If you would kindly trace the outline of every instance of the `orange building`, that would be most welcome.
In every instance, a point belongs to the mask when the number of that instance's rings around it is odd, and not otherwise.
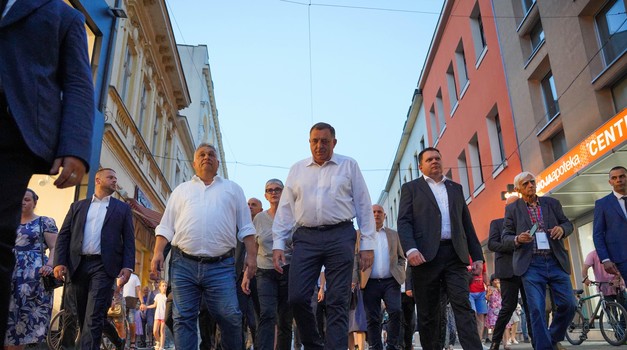
[[[517,148],[517,141],[501,54],[490,0],[466,1],[446,1],[434,35],[418,86],[422,92],[423,102],[429,137],[429,144],[441,150],[445,176],[462,185],[478,236],[483,245],[488,261],[492,260],[486,246],[490,222],[504,215],[504,202],[500,196],[513,181],[514,176],[521,172],[521,163]]]

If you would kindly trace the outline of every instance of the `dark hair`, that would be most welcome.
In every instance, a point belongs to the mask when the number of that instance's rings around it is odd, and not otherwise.
[[[492,285],[493,281],[498,278],[495,277],[495,274],[491,274],[490,278],[489,285]]]
[[[428,147],[424,149],[418,154],[418,160],[420,164],[422,162],[423,154],[429,151],[434,151],[441,155],[440,151],[436,148],[432,147]]]
[[[611,167],[610,172],[611,172],[615,170],[622,170],[626,172],[627,172],[627,168],[626,168],[623,166],[616,166],[612,168]]]
[[[310,132],[311,133],[314,129],[316,130],[320,130],[329,129],[331,134],[331,136],[335,138],[335,130],[330,124],[323,122],[318,122],[311,127]]]
[[[32,189],[28,188],[27,187],[26,192],[30,192],[32,195],[33,200],[35,204],[36,204],[39,198],[38,196]]]

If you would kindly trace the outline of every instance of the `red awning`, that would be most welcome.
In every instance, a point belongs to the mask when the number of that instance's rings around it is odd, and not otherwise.
[[[154,230],[161,220],[163,214],[158,212],[151,209],[146,208],[133,198],[127,198],[128,202],[131,207],[134,214],[148,227]]]

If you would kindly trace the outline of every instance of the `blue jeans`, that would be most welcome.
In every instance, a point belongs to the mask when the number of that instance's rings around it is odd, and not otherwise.
[[[173,313],[175,346],[177,350],[182,349],[198,350],[198,313],[200,309],[202,297],[206,300],[206,304],[211,317],[215,319],[221,329],[222,349],[240,349],[242,345],[242,315],[239,309],[236,290],[236,277],[233,257],[214,263],[202,263],[183,257],[178,249],[173,248],[171,258],[171,280],[173,299]]]
[[[290,350],[292,338],[292,314],[291,309],[288,304],[288,282],[289,264],[283,267],[284,273],[281,274],[273,269],[258,269],[256,274],[257,282],[257,290],[260,306],[260,310],[259,323],[257,329],[255,349],[264,350],[264,349],[273,350],[274,346],[275,324],[277,327],[277,333],[276,350]]]
[[[553,350],[553,345],[563,340],[568,326],[574,316],[576,304],[569,276],[562,268],[558,261],[551,255],[534,255],[527,270],[522,276],[523,284],[527,298],[529,315],[533,334],[533,342],[536,350]],[[547,284],[552,291],[556,308],[551,324],[547,330],[546,324],[545,305],[546,288]]]

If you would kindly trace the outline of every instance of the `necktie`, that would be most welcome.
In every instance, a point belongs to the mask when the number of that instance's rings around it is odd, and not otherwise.
[[[624,202],[625,200],[627,204],[627,196],[623,196],[621,198]]]

